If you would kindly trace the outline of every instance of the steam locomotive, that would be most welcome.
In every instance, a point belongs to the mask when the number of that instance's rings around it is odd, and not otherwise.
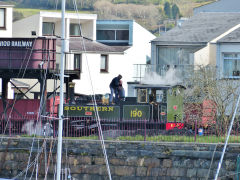
[[[99,119],[103,130],[147,130],[151,131],[158,130],[162,130],[166,131],[174,129],[182,129],[186,127],[190,128],[195,125],[196,115],[202,122],[201,126],[207,127],[209,123],[214,122],[215,113],[215,109],[208,100],[198,105],[192,103],[188,104],[184,103],[183,99],[185,87],[181,85],[154,85],[140,84],[135,86],[135,97],[127,97],[123,99],[117,104],[109,104],[108,100],[109,100],[108,94],[104,95],[95,95],[96,102],[93,102],[92,97],[87,95],[80,95],[77,97],[73,97],[74,100],[64,104],[64,115],[65,119],[64,124],[64,132],[70,136],[83,136],[92,134],[98,131],[97,122]],[[3,133],[4,129],[10,130],[19,129],[29,117],[33,120],[38,114],[40,103],[40,99],[22,99],[20,100],[8,100],[7,105],[8,103],[7,109],[3,110],[2,102],[0,105],[0,111],[1,115],[0,124],[0,133]],[[53,98],[46,100],[46,116],[57,117],[58,113],[59,97],[57,96]],[[58,120],[52,121],[54,129],[57,129],[58,125],[57,126]],[[6,119],[10,119],[13,123],[6,123]],[[6,124],[12,127],[6,128]],[[195,108],[200,105],[200,108]]]
[[[94,104],[91,97],[85,96],[77,98],[74,104],[64,104],[64,116],[70,119],[69,123],[70,127],[74,127],[75,129],[82,130],[87,128],[92,130],[97,127],[97,117],[99,117],[102,126],[108,129],[113,128],[124,130],[129,129],[154,129],[169,130],[175,128],[181,129],[184,127],[183,118],[183,92],[185,87],[181,85],[149,85],[144,84],[135,86],[136,97],[127,97],[123,100],[122,100],[117,104],[109,104],[107,95],[97,96],[97,104]]]

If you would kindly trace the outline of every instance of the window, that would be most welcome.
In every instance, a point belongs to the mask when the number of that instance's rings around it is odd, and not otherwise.
[[[129,30],[97,30],[97,40],[107,40],[120,41],[124,41],[124,42],[129,40]]]
[[[224,67],[224,76],[227,77],[240,77],[240,53],[223,53]]]
[[[137,103],[147,103],[148,102],[147,89],[137,89]]]
[[[44,35],[54,35],[55,33],[55,24],[51,22],[43,22],[42,33]]]
[[[78,24],[70,24],[70,36],[80,36],[81,34],[80,29],[80,25]]]
[[[80,70],[81,72],[81,68],[82,58],[81,54],[74,54],[74,70]]]
[[[116,40],[129,40],[129,31],[127,30],[117,30],[116,33]]]
[[[106,55],[101,55],[100,71],[103,72],[108,72],[108,56]]]
[[[115,31],[113,30],[97,30],[97,39],[100,40],[115,40]]]
[[[6,23],[5,20],[6,22],[5,14],[5,10],[7,9],[1,8],[0,9],[0,27],[1,29],[6,28]]]
[[[198,47],[183,47],[185,48],[179,47],[172,47],[158,46],[157,52],[158,54],[157,64],[162,65],[193,65],[194,63],[194,58],[193,54],[198,50]]]

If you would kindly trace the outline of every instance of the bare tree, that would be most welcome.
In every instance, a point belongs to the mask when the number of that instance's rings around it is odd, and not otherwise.
[[[205,113],[203,107],[194,106],[198,108],[202,108],[202,117],[198,118],[199,124],[203,123],[204,119],[203,118],[204,114],[209,116],[208,126],[213,125],[216,129],[216,133],[219,135],[223,133],[226,133],[231,119],[233,115],[238,95],[240,92],[240,80],[236,79],[219,79],[217,75],[217,71],[216,67],[209,66],[205,67],[200,67],[196,70],[194,72],[190,77],[187,86],[189,87],[185,95],[185,102],[192,103],[197,103],[201,104],[205,102],[208,102],[207,106],[210,106],[205,108],[209,108],[209,112],[205,109]],[[192,109],[187,109],[190,111]]]

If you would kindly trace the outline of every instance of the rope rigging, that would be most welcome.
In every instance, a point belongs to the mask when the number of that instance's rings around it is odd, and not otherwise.
[[[92,98],[94,103],[95,115],[98,127],[99,132],[99,136],[102,148],[105,161],[107,169],[109,180],[111,180],[111,173],[109,165],[108,158],[104,141],[104,139],[101,126],[101,120],[98,111],[96,100],[94,88],[92,81],[90,67],[88,62],[88,58],[86,54],[86,48],[83,36],[81,36],[82,43],[83,49],[84,53],[85,52],[87,68],[90,81],[91,88],[92,92]],[[73,0],[74,8],[74,9],[79,17],[79,14],[77,6],[76,0]],[[80,23],[80,18],[78,18],[79,20],[80,36],[82,31]]]
[[[88,58],[86,54],[86,49],[84,39],[81,32],[83,31],[81,29],[80,18],[78,17],[80,34],[81,39],[80,43],[82,43],[84,55],[86,56],[86,62],[91,85],[92,95],[92,100],[94,103],[95,114],[96,120],[98,127],[99,137],[101,144],[109,178],[111,180],[111,174],[107,155],[106,148],[104,143],[104,139],[102,131],[101,122],[98,111],[95,94],[91,76],[90,67],[88,62]],[[36,134],[37,128],[35,128],[35,130],[33,134],[31,146],[30,150],[30,154],[28,158],[27,165],[26,169],[19,173],[14,179],[24,175],[24,179],[27,179],[28,175],[28,171],[33,165],[36,172],[36,177],[37,179],[39,169],[38,164],[38,159],[44,149],[44,147],[38,147],[38,152],[34,160],[31,161],[34,144],[36,140]],[[27,58],[27,52],[22,62],[18,73],[17,78],[23,79],[24,78],[27,71],[28,66],[31,60],[31,56],[33,52],[33,50],[34,44],[30,50],[29,56]],[[46,61],[46,66],[48,67],[43,69],[43,75],[42,77],[43,81],[41,89],[42,88],[43,90],[46,86],[47,82],[47,77],[48,69],[50,62],[50,50],[47,51],[48,54],[47,59],[42,60],[45,62]],[[48,158],[45,158],[45,179],[47,179],[47,175],[49,167],[50,162],[52,158],[52,148],[54,148],[53,139],[51,141],[51,146],[49,151]],[[18,93],[14,98],[13,105],[11,108],[9,115],[7,119],[3,134],[5,134],[9,122],[15,105],[18,98]],[[45,102],[44,95],[44,91],[42,91],[40,95],[40,104],[38,110],[38,112],[42,112],[43,106]],[[36,120],[36,124],[37,124],[42,121],[42,117],[40,113],[39,113]],[[74,8],[77,13],[78,16],[79,16],[76,0],[73,0]],[[54,88],[56,88],[57,82],[60,78],[55,77],[54,82]],[[54,91],[53,94],[53,108],[55,105],[55,99],[56,91]],[[66,167],[69,174],[71,173],[69,166],[67,163]],[[52,109],[53,111],[50,112],[50,117],[54,115],[54,109]],[[52,120],[46,116],[45,116],[50,124]],[[34,170],[33,169],[30,176],[30,180],[33,176]],[[46,145],[46,138],[44,135],[44,140],[43,144]],[[56,9],[57,7],[58,0],[56,0]],[[68,156],[66,149],[66,160]],[[45,154],[46,152],[47,151],[45,146]],[[36,43],[36,37],[34,43]],[[9,101],[8,103],[7,107],[9,105]],[[0,144],[1,142],[2,144],[2,138],[1,140]],[[68,163],[68,161],[65,162]]]

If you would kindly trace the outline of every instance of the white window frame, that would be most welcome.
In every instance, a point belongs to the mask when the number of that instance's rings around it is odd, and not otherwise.
[[[74,54],[74,70],[79,70],[81,73],[82,69],[82,54]],[[79,62],[77,64],[76,62],[76,58],[77,60],[76,56],[79,56],[79,60],[78,58]],[[78,68],[77,66],[78,64]]]
[[[70,27],[69,32],[71,37],[77,37],[81,36],[81,25],[77,23],[70,23],[70,25],[69,29]],[[75,25],[79,27],[79,35],[75,35],[71,34],[71,25]]]
[[[6,29],[6,9],[4,8],[0,8],[0,15],[3,15],[3,18],[0,17],[0,20],[3,20],[3,22],[0,21],[0,29]]]
[[[55,35],[55,23],[53,22],[43,22],[42,25],[42,35],[45,36],[50,36]],[[45,34],[43,31],[43,29],[44,23],[48,23],[53,24],[53,32],[50,34]]]
[[[240,52],[227,52],[225,53],[226,52],[222,53],[223,63],[223,72],[224,78],[231,78],[240,79],[240,67],[240,65],[238,70],[236,70],[239,75],[233,75],[234,74],[233,72],[235,71],[232,71],[232,75],[226,75],[225,74],[225,61],[230,60],[234,60],[232,61],[236,60],[234,61],[239,61],[238,63],[240,64]],[[226,54],[233,55],[233,57],[227,57],[225,56]]]
[[[100,72],[105,73],[109,72],[109,56],[105,54],[101,54],[100,61]],[[102,68],[102,63],[103,59],[105,61],[104,64],[104,68]]]

